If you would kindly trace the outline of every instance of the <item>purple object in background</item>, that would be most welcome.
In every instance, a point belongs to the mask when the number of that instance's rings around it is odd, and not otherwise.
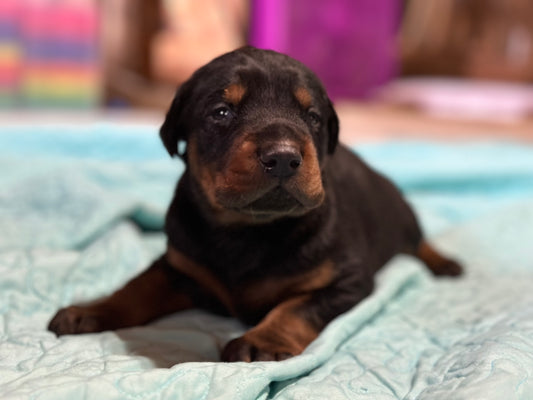
[[[401,0],[253,0],[250,30],[250,44],[262,48],[272,49],[288,54],[309,66],[322,79],[332,98],[365,98],[372,94],[374,89],[384,84],[397,74],[396,35],[400,18]]]

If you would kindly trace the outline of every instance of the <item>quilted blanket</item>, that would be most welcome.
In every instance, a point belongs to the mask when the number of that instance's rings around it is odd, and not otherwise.
[[[181,312],[146,326],[112,332],[57,338],[45,328],[58,307],[107,295],[139,271],[164,248],[165,239],[161,231],[165,210],[183,165],[170,159],[160,144],[155,127],[103,124],[83,126],[2,126],[0,134],[0,399],[233,399],[469,399],[533,399],[533,147],[507,142],[473,142],[457,144],[413,141],[360,145],[354,150],[397,183],[415,208],[425,231],[437,247],[462,261],[467,273],[459,279],[435,279],[416,260],[403,255],[395,258],[378,274],[375,293],[353,309],[335,319],[302,355],[279,363],[220,363],[217,355],[226,342],[247,329],[238,322],[199,311]]]

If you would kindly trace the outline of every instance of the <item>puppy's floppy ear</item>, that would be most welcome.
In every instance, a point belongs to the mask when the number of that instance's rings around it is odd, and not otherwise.
[[[189,95],[189,85],[187,81],[178,89],[169,109],[164,122],[160,129],[160,137],[165,147],[171,156],[177,155],[184,159],[185,151],[180,152],[178,146],[180,142],[186,142],[188,138],[187,128],[183,122],[184,109],[186,106]]]
[[[335,150],[338,143],[339,133],[339,122],[337,114],[330,100],[328,107],[329,111],[329,117],[327,122],[328,136],[328,153],[333,154]]]

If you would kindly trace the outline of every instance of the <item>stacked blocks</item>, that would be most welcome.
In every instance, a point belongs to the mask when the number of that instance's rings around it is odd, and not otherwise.
[[[19,20],[19,8],[17,0],[2,0],[0,3],[0,107],[13,106],[15,103],[20,80],[21,68],[21,51],[19,29],[17,21]]]
[[[3,6],[0,6],[0,38],[4,38],[6,56],[0,56],[0,72],[2,92],[11,93],[12,98],[4,104],[33,107],[54,107],[85,108],[97,105],[100,99],[101,85],[99,72],[98,35],[98,16],[96,4],[93,0],[2,0]]]

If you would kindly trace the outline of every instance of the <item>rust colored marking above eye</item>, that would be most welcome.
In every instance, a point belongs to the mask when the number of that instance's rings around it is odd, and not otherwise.
[[[308,109],[312,104],[312,95],[306,88],[300,87],[298,88],[297,88],[294,94],[296,98],[300,104],[304,109]]]
[[[243,85],[235,83],[230,85],[225,89],[224,88],[224,92],[223,96],[226,101],[234,105],[235,105],[239,104],[242,100],[246,92],[246,88]]]

